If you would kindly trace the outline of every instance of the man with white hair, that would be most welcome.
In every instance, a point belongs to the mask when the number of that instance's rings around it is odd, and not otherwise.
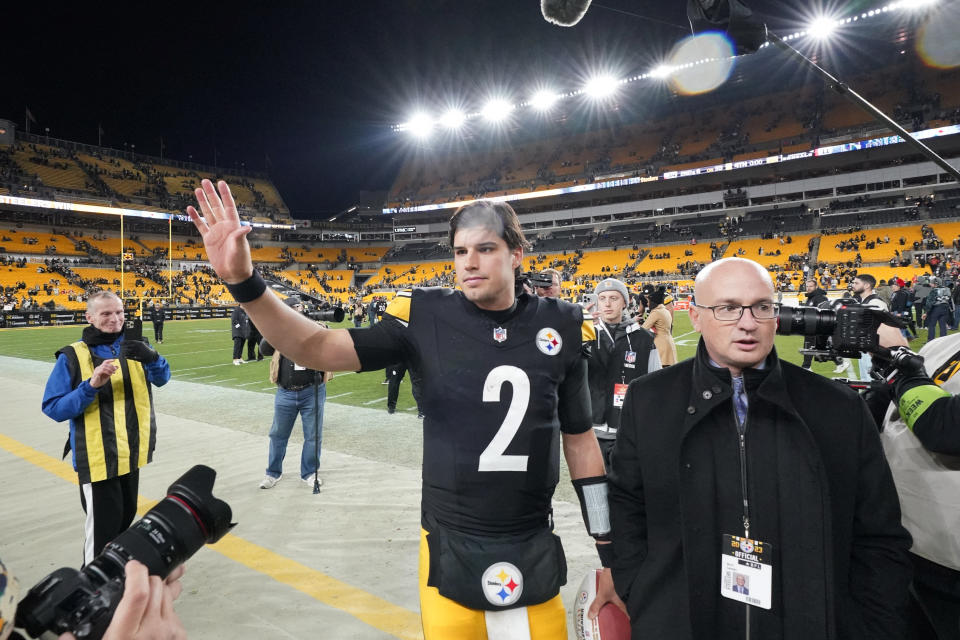
[[[633,636],[665,640],[769,638],[785,639],[899,639],[905,637],[901,615],[911,574],[907,552],[912,540],[902,525],[897,495],[872,416],[853,390],[779,359],[774,348],[777,308],[769,273],[754,261],[731,257],[710,264],[697,275],[691,321],[702,337],[695,357],[632,382],[627,392],[609,474],[614,583],[630,614]],[[749,595],[734,590],[736,574],[744,575],[750,584]]]
[[[136,515],[139,469],[151,461],[156,441],[156,424],[151,385],[162,386],[170,380],[170,366],[146,341],[127,335],[123,301],[111,291],[98,291],[88,297],[86,316],[89,326],[84,328],[81,339],[56,351],[57,361],[47,381],[42,402],[42,411],[57,422],[69,420],[70,429],[64,455],[72,450],[73,466],[78,475],[85,520],[84,564],[91,562],[109,541],[128,528]]]

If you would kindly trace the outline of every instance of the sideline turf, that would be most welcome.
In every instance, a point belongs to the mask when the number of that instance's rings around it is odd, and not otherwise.
[[[232,364],[232,344],[229,319],[166,321],[164,329],[164,343],[156,346],[170,363],[173,377],[180,380],[273,394],[275,387],[268,381],[268,359],[236,366]],[[76,325],[63,327],[0,329],[0,355],[52,362],[56,349],[79,339],[82,327]],[[330,401],[346,405],[385,408],[387,391],[383,372],[338,373],[328,385],[327,396]],[[693,331],[687,312],[678,310],[675,314],[674,336],[678,344],[678,355],[681,360],[694,355],[699,335]],[[803,360],[798,350],[802,345],[802,336],[777,336],[776,347],[781,358],[798,364]],[[398,411],[416,412],[407,375],[402,385],[397,407]],[[812,370],[832,378],[834,365],[830,363],[814,363]],[[918,350],[925,342],[926,330],[921,330],[922,338],[911,342],[911,348]],[[145,322],[143,334],[152,340],[153,330],[151,322]],[[337,326],[352,326],[347,321]]]

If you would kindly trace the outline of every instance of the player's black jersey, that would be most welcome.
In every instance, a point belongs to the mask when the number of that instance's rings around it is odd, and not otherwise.
[[[363,370],[377,370],[396,360],[406,360],[423,379],[421,403],[424,415],[423,510],[426,519],[434,519],[447,527],[480,533],[516,532],[544,526],[558,477],[560,432],[581,433],[592,425],[582,341],[592,339],[592,324],[583,322],[581,307],[553,299],[521,295],[513,312],[498,315],[480,310],[458,291],[435,288],[403,292],[389,304],[383,323],[372,329],[351,330]]]

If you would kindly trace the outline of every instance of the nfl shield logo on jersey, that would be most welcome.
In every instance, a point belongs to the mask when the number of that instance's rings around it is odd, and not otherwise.
[[[560,352],[562,345],[562,339],[559,333],[554,329],[548,327],[540,330],[536,337],[536,346],[542,353],[553,356]]]
[[[494,329],[493,336],[494,340],[499,343],[506,341],[507,337],[507,330],[501,327],[497,327]]]

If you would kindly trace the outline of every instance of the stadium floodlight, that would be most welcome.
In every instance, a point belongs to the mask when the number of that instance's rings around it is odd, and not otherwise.
[[[532,96],[529,102],[533,108],[539,111],[547,111],[559,100],[560,96],[551,90],[540,90]]]
[[[503,99],[496,98],[488,101],[481,111],[482,116],[490,122],[498,122],[504,120],[514,108],[512,104]]]
[[[616,90],[618,82],[615,78],[609,75],[602,75],[591,78],[584,87],[584,92],[591,97],[597,99],[608,97],[613,94]]]
[[[426,112],[418,112],[413,115],[403,127],[417,138],[424,138],[429,137],[434,127],[434,123],[431,117]]]
[[[461,110],[453,108],[455,109],[450,109],[443,114],[440,119],[440,123],[445,127],[449,129],[458,129],[464,124],[467,118],[466,114]]]
[[[817,40],[826,40],[835,32],[839,25],[839,21],[833,17],[825,16],[820,16],[813,20],[807,28],[807,34],[811,37]]]
[[[655,78],[659,79],[663,79],[669,77],[673,73],[674,69],[672,66],[665,64],[661,64],[656,67],[649,72],[649,76]]]

